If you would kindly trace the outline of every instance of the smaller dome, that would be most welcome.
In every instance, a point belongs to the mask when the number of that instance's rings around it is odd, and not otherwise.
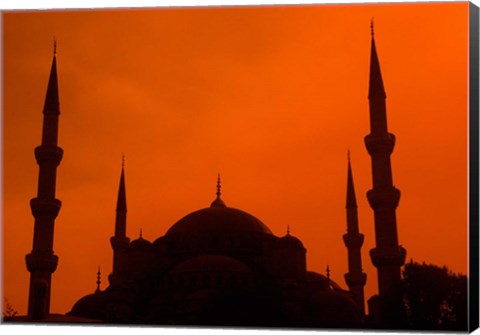
[[[130,248],[136,250],[144,250],[149,249],[152,245],[153,244],[149,241],[140,236],[138,239],[134,240],[130,243]]]
[[[95,319],[97,319],[99,316],[103,319],[105,315],[105,297],[104,292],[98,291],[94,293],[87,295],[79,299],[73,306],[71,311],[66,314],[70,315]]]
[[[297,238],[287,233],[288,234],[284,236],[279,239],[278,243],[278,247],[280,248],[299,249],[304,249],[303,243]]]

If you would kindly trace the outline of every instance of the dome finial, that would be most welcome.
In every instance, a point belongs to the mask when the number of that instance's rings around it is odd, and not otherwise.
[[[97,288],[95,292],[100,292],[101,276],[100,266],[98,266],[97,277],[97,282],[96,280]]]
[[[330,269],[329,264],[327,264],[326,269],[326,275],[328,280],[330,280]]]
[[[211,207],[226,207],[226,206],[222,199],[221,201],[220,195],[221,197],[221,182],[220,173],[218,173],[217,182],[217,184],[216,189],[217,187],[216,196],[217,196],[215,200],[211,203]]]
[[[142,229],[143,228],[140,228],[139,237],[139,238],[143,238]]]
[[[287,235],[290,235],[290,225],[287,225]]]
[[[221,180],[220,173],[218,173],[217,182],[217,191],[216,193],[217,197],[220,197],[221,193]]]

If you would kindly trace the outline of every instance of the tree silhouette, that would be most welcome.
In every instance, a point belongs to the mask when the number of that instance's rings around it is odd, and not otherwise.
[[[5,308],[2,312],[2,317],[3,321],[7,321],[11,320],[16,316],[18,315],[17,311],[15,310],[8,300],[8,299],[5,298],[4,300],[5,304],[4,306]]]
[[[446,267],[441,267],[423,262],[422,264],[411,261],[404,267],[402,282],[403,280],[404,299],[407,316],[408,328],[423,330],[467,330],[467,277],[462,274],[457,274],[452,272]]]

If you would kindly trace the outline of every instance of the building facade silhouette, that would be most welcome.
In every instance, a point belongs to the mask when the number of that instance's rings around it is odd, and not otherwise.
[[[350,157],[347,165],[346,232],[343,239],[348,251],[348,271],[344,276],[349,290],[344,290],[328,276],[306,270],[306,250],[301,240],[287,232],[284,236],[275,236],[267,226],[254,216],[242,210],[227,206],[221,196],[220,176],[218,177],[216,197],[210,206],[190,213],[172,225],[165,235],[149,242],[141,235],[133,241],[127,235],[127,198],[124,163],[122,161],[113,235],[110,240],[113,252],[113,269],[108,278],[109,284],[105,290],[100,290],[100,270],[97,279],[97,289],[77,301],[67,315],[107,323],[216,326],[338,328],[367,327],[373,323],[389,327],[403,313],[398,300],[400,296],[400,269],[405,259],[405,250],[398,245],[395,215],[400,193],[393,185],[390,160],[395,138],[387,129],[384,89],[372,28],[370,82],[369,94],[371,133],[365,137],[365,143],[372,160],[373,189],[366,194],[375,215],[375,229],[376,247],[370,251],[372,262],[378,269],[379,295],[369,300],[370,318],[365,317],[364,287],[367,279],[362,267],[361,250],[364,238],[359,229],[356,199]],[[35,218],[34,246],[27,258],[27,267],[31,274],[28,318],[38,320],[48,316],[51,279],[51,273],[55,270],[58,258],[53,253],[53,224],[60,207],[60,201],[55,198],[56,169],[64,152],[57,146],[59,105],[56,66],[56,57],[54,53],[44,112],[43,144],[34,152],[40,167],[38,197],[31,200],[32,212]]]
[[[361,327],[365,317],[351,293],[342,289],[328,277],[306,270],[306,250],[300,240],[287,232],[285,236],[276,237],[266,225],[255,217],[241,210],[227,206],[221,197],[220,178],[217,183],[216,197],[209,207],[190,213],[170,227],[166,234],[151,242],[141,236],[130,242],[126,236],[126,206],[125,173],[122,167],[118,197],[115,233],[111,240],[114,256],[114,266],[109,278],[109,287],[104,291],[97,291],[80,299],[73,307],[69,315],[113,322],[149,324],[271,327]]]

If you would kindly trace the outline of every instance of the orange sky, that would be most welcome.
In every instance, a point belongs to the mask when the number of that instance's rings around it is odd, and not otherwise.
[[[29,275],[23,258],[31,250],[34,221],[28,203],[36,194],[38,169],[32,151],[40,142],[43,105],[52,57],[53,35],[59,40],[57,58],[61,110],[59,144],[66,151],[58,170],[57,197],[64,203],[56,222],[54,249],[60,260],[53,278],[51,312],[67,313],[78,298],[94,291],[98,264],[102,269],[104,289],[113,262],[109,238],[113,235],[115,208],[122,153],[126,154],[126,176],[128,211],[128,235],[134,240],[142,227],[144,239],[154,240],[187,213],[208,206],[215,196],[216,174],[222,173],[223,199],[229,206],[242,209],[260,218],[276,235],[284,235],[288,224],[307,249],[307,268],[323,273],[329,263],[333,280],[346,288],[343,275],[347,270],[346,250],[341,237],[346,230],[345,207],[348,147],[350,151],[359,208],[360,231],[364,233],[363,262],[368,275],[366,297],[376,293],[376,274],[367,253],[374,245],[373,213],[364,194],[371,186],[370,160],[362,140],[369,130],[367,93],[370,49],[369,21],[374,16],[376,42],[387,94],[388,129],[398,137],[392,160],[394,183],[403,192],[397,214],[400,243],[407,249],[407,258],[447,266],[455,272],[467,273],[467,69],[468,3],[338,5],[137,10],[6,12],[3,17],[3,294],[20,313],[26,313]]]

